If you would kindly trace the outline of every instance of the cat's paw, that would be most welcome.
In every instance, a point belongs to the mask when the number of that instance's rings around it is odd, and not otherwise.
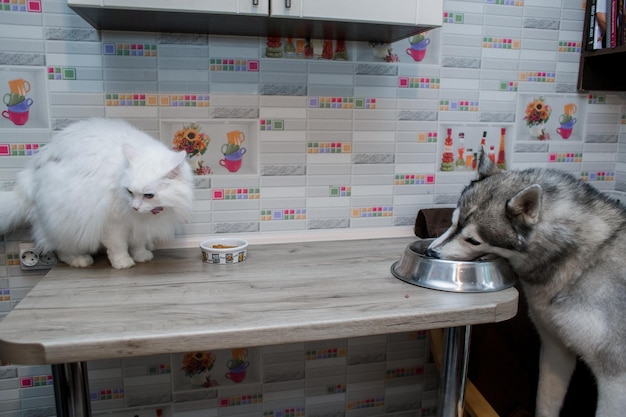
[[[146,249],[142,249],[137,251],[133,253],[133,259],[137,262],[146,262],[152,260],[154,256],[152,252]]]
[[[57,255],[61,261],[73,267],[78,267],[82,268],[91,266],[94,261],[92,256],[87,254],[83,255],[78,255],[58,254]]]
[[[108,254],[109,260],[113,268],[118,269],[127,269],[133,267],[135,264],[134,260],[127,254]]]

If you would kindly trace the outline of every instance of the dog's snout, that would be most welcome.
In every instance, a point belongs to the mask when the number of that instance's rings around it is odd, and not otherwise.
[[[425,252],[425,254],[427,257],[434,258],[439,258],[439,255],[437,251],[430,248],[427,248]]]

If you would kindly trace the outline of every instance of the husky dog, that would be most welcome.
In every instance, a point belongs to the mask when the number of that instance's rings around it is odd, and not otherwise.
[[[598,389],[597,417],[622,417],[626,411],[626,209],[591,186],[562,171],[543,169],[529,169],[521,171],[500,171],[483,152],[479,163],[478,178],[463,190],[453,215],[451,227],[430,245],[426,255],[444,259],[470,260],[493,255],[505,258],[519,278],[529,305],[529,314],[539,333],[541,341],[536,417],[558,417],[578,355],[586,362],[596,377]]]

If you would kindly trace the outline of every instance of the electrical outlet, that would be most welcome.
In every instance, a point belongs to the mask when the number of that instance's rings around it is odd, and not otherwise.
[[[52,252],[42,253],[38,251],[33,243],[19,243],[19,252],[20,266],[22,270],[36,270],[49,269],[57,263],[56,255]]]

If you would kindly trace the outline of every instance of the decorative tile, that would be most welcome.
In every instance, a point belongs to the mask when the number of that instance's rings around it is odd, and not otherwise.
[[[249,60],[241,58],[211,58],[209,61],[209,71],[224,72],[224,71],[231,72],[258,72],[260,69],[259,60]]]
[[[157,57],[157,44],[131,43],[103,43],[103,54],[106,55],[120,56],[137,57]]]
[[[396,174],[394,178],[394,185],[400,186],[407,185],[430,185],[435,184],[435,174]]]
[[[273,221],[306,220],[306,209],[302,208],[293,209],[279,209],[261,210],[261,221]]]
[[[233,188],[231,189],[216,189],[212,190],[212,200],[239,200],[260,199],[260,188]]]
[[[351,195],[351,186],[329,186],[329,197],[350,197]]]
[[[277,120],[264,119],[260,120],[260,130],[263,131],[267,131],[276,130],[280,131],[284,130],[284,120]]]
[[[519,81],[531,82],[544,83],[554,83],[556,79],[556,73],[554,72],[530,71],[526,71],[519,74]]]
[[[418,132],[417,137],[417,142],[422,143],[436,143],[438,134],[436,131],[421,131],[423,132]]]
[[[0,156],[31,156],[36,155],[45,144],[18,143],[20,144],[0,144]]]
[[[479,109],[479,105],[478,101],[472,100],[439,100],[439,111],[466,112],[477,112]]]
[[[548,161],[550,162],[567,163],[571,162],[575,163],[579,163],[583,161],[583,154],[580,152],[562,152],[558,153],[550,153],[548,156]]]
[[[384,217],[389,217],[393,215],[393,207],[389,206],[375,206],[373,207],[353,208],[351,217],[356,218]]]
[[[432,89],[440,89],[440,78],[422,77],[398,77],[398,88],[409,88]]]
[[[345,143],[339,142],[308,142],[307,145],[307,153],[325,154],[344,153],[351,153],[352,149],[352,143],[350,142]]]
[[[444,24],[449,23],[463,24],[464,22],[464,15],[465,14],[457,12],[445,11],[443,13],[443,22]]]
[[[615,171],[602,171],[594,172],[582,171],[580,177],[581,180],[589,182],[610,182],[615,181]]]

